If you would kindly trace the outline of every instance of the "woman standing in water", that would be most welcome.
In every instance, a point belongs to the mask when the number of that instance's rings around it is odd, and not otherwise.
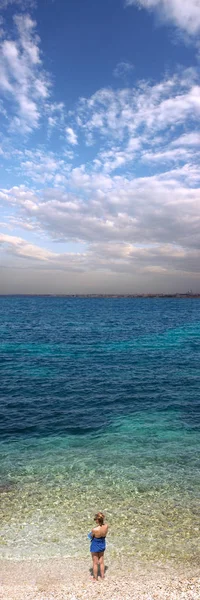
[[[100,574],[102,579],[104,579],[104,574],[105,570],[104,565],[104,552],[106,548],[106,537],[108,530],[108,525],[104,523],[105,518],[102,512],[98,512],[95,516],[94,521],[96,522],[96,526],[92,529],[91,534],[91,540],[90,551],[92,555],[93,567],[93,580],[96,581],[98,580],[98,565],[100,565]]]

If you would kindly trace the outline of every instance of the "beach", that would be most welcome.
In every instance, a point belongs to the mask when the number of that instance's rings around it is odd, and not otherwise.
[[[109,557],[104,561],[107,567],[105,580],[93,583],[90,577],[90,556],[87,561],[77,561],[70,559],[36,561],[1,561],[1,600],[90,600],[190,600],[199,600],[200,594],[200,580],[198,568],[186,568],[170,564],[138,563],[126,560],[109,562]]]

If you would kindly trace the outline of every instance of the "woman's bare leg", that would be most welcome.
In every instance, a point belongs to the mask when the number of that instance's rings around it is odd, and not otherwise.
[[[95,580],[98,580],[98,555],[97,555],[94,553],[92,553],[93,567],[93,576]]]
[[[99,558],[100,570],[101,578],[104,579],[105,570],[104,567],[104,553],[101,553],[100,557]]]

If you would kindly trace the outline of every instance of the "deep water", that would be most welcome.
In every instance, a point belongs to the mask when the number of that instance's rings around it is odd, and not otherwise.
[[[140,559],[148,559],[196,562],[199,557],[198,542],[199,538],[200,438],[200,299],[159,299],[24,297],[0,297],[0,406],[1,414],[0,437],[0,495],[2,516],[1,533],[1,556],[10,558],[58,556],[85,556],[88,552],[87,534],[96,510],[104,510],[111,525],[108,548],[111,555],[130,555]]]

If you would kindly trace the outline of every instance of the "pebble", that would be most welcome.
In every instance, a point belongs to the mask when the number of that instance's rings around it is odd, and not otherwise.
[[[39,565],[36,571],[34,565],[27,566],[23,564],[20,572],[20,564],[15,565],[14,575],[12,569],[12,564],[5,566],[0,587],[0,600],[200,600],[200,578],[194,575],[194,569],[189,577],[183,577],[183,569],[179,575],[174,568],[160,569],[152,567],[147,570],[143,567],[138,569],[134,566],[126,565],[123,569],[112,564],[110,566],[105,580],[93,583],[88,575],[88,570],[84,563],[80,565],[79,578],[77,576],[77,571],[73,564],[67,560],[61,564],[61,560],[55,563],[51,562],[49,566]]]

